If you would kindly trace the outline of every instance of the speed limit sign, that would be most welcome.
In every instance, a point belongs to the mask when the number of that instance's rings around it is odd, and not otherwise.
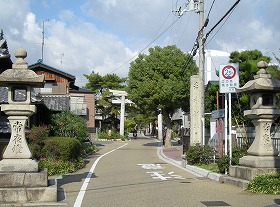
[[[227,65],[220,65],[219,78],[219,87],[220,93],[235,93],[235,89],[239,87],[239,73],[238,75],[239,64],[229,64]]]

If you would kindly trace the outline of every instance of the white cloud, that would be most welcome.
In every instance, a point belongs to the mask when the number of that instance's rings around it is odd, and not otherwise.
[[[40,29],[36,22],[36,18],[34,14],[30,12],[26,15],[25,23],[24,21],[23,39],[26,41],[30,43],[40,43],[42,40],[42,34],[39,38],[39,34],[43,33],[42,32],[41,27]]]
[[[12,0],[14,1],[1,1],[0,6],[3,10],[0,14],[0,26],[4,31],[4,36],[8,42],[9,49],[11,54],[19,47],[26,49],[28,53],[27,61],[31,65],[41,58],[42,28],[42,19],[50,19],[45,24],[44,62],[52,66],[76,76],[78,80],[85,80],[82,74],[88,74],[92,71],[98,72],[103,75],[111,71],[125,78],[129,67],[129,60],[136,55],[139,51],[144,52],[148,50],[141,51],[156,37],[160,38],[148,47],[156,45],[165,46],[169,44],[175,44],[185,52],[190,51],[194,43],[198,30],[199,14],[189,11],[168,30],[164,32],[177,18],[171,11],[185,4],[186,0],[141,0],[137,1],[125,0],[85,0],[70,2],[64,0],[30,1]],[[278,55],[278,51],[280,39],[280,30],[279,25],[280,14],[278,10],[280,4],[280,0],[270,0],[268,4],[260,0],[255,0],[253,3],[249,1],[241,1],[224,25],[220,24],[208,37],[207,42],[211,40],[206,49],[224,50],[228,52],[241,49],[259,49],[263,51],[273,51]],[[207,33],[237,0],[217,0],[210,15],[210,22],[204,32]],[[205,1],[205,18],[212,2]]]

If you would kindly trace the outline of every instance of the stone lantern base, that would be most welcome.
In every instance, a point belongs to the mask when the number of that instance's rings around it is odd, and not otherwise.
[[[0,173],[3,172],[38,172],[38,162],[34,160],[30,159],[4,159],[0,161]]]
[[[257,167],[257,168],[245,166],[230,166],[229,169],[229,174],[231,177],[241,179],[246,181],[244,182],[248,182],[247,183],[255,177],[262,174],[270,173],[275,172],[279,172],[280,174],[280,168],[261,168]]]
[[[47,170],[43,170],[38,172],[0,172],[0,199],[1,207],[28,206],[38,206],[42,207],[46,206],[50,207],[59,206],[67,206],[67,204],[63,190],[58,190],[56,182],[53,180],[48,180]]]
[[[244,166],[256,168],[280,168],[280,157],[278,156],[256,156],[249,155],[242,157],[239,161],[239,165]]]

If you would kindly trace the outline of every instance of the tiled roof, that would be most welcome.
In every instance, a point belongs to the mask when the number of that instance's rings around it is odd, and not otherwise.
[[[78,87],[77,89],[70,89],[70,93],[83,93],[94,94],[95,92],[91,90],[83,88]]]
[[[61,70],[54,67],[50,66],[46,64],[41,61],[38,61],[37,63],[29,65],[29,69],[31,69],[31,70],[37,67],[41,67],[40,66],[47,69],[54,71],[67,77],[71,79],[75,80],[75,76],[72,75]]]

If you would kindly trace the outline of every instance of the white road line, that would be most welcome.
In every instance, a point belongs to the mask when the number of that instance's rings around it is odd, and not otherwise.
[[[90,181],[92,175],[96,166],[97,166],[97,164],[101,158],[121,148],[127,145],[129,143],[127,143],[123,145],[106,153],[99,157],[97,159],[93,164],[90,170],[87,175],[85,180],[81,188],[74,204],[73,207],[80,207],[82,203],[87,187]]]

